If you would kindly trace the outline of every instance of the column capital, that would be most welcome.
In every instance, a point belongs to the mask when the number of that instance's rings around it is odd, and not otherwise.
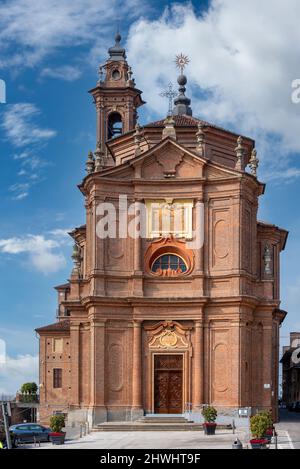
[[[203,327],[204,323],[203,319],[197,319],[195,320],[194,321],[194,327],[197,328]]]
[[[91,318],[90,323],[91,326],[94,327],[105,327],[106,323],[106,321],[104,320],[98,320],[95,318]]]
[[[134,319],[132,324],[134,328],[135,327],[139,327],[137,328],[141,327],[143,321],[139,319]]]

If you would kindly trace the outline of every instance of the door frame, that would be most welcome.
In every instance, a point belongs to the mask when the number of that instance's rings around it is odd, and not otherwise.
[[[182,412],[176,415],[182,415],[185,411],[185,403],[188,402],[189,390],[189,385],[188,387],[190,373],[189,372],[189,359],[187,351],[173,350],[166,350],[162,351],[151,351],[151,358],[150,356],[151,364],[150,368],[151,372],[150,382],[151,400],[151,408],[153,414],[155,414],[154,385],[155,387],[155,356],[160,355],[179,355],[183,356],[182,363]]]

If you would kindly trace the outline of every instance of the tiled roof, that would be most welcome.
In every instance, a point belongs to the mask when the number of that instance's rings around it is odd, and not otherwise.
[[[172,116],[175,121],[175,126],[181,127],[198,126],[199,123],[202,123],[204,127],[205,126],[213,128],[229,133],[233,135],[239,135],[236,133],[228,130],[214,124],[207,122],[207,121],[190,116],[186,115],[178,115],[176,116]],[[150,127],[163,127],[165,119],[155,121],[144,126],[145,128]],[[249,137],[243,137],[250,140]]]
[[[211,125],[206,122],[196,118],[186,115],[178,115],[173,117],[176,126],[197,126],[199,122],[202,122],[204,126],[205,125]],[[145,127],[157,127],[164,126],[164,123],[165,119],[163,119],[145,125]]]
[[[46,332],[50,331],[57,332],[69,331],[70,329],[70,321],[68,320],[64,320],[45,326],[41,327],[36,329],[36,332],[40,333],[41,332]]]

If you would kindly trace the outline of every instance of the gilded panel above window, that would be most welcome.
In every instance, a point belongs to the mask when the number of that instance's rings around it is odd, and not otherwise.
[[[192,218],[193,200],[189,199],[177,199],[173,200],[167,199],[164,200],[160,199],[158,200],[150,200],[146,201],[147,213],[147,237],[151,239],[169,236],[171,235],[178,238],[192,239]]]

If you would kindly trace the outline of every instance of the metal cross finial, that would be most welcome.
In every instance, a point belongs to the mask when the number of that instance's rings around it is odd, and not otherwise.
[[[183,74],[183,71],[185,67],[190,61],[189,57],[188,56],[183,54],[184,53],[179,53],[181,54],[176,55],[175,60],[176,65],[180,70],[181,74]]]
[[[168,89],[160,94],[161,97],[165,97],[168,98],[169,102],[168,116],[171,116],[172,114],[173,100],[176,96],[178,94],[174,91],[172,83],[170,82],[168,85]]]

